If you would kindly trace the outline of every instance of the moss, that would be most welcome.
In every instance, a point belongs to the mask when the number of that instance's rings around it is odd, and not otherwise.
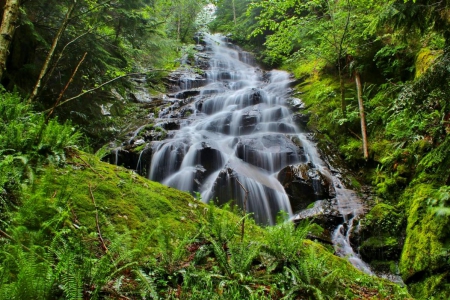
[[[196,207],[204,205],[188,194],[148,180],[139,176],[132,171],[119,167],[100,162],[86,154],[80,154],[81,160],[74,157],[70,165],[61,170],[51,167],[47,168],[44,176],[38,178],[29,193],[50,199],[55,195],[63,205],[70,206],[78,225],[86,227],[91,231],[96,231],[95,211],[91,191],[101,218],[113,224],[116,231],[121,232],[129,230],[136,232],[135,237],[139,237],[140,233],[150,229],[155,229],[163,223],[167,230],[180,237],[189,232],[194,232],[197,227],[196,223],[201,221],[201,217]],[[83,162],[89,162],[88,166]]]
[[[422,48],[417,55],[415,65],[415,77],[416,79],[423,75],[433,64],[436,60],[442,53],[442,50],[432,50],[428,48]]]
[[[145,143],[141,145],[140,145],[133,149],[134,152],[138,152],[138,153],[144,150],[147,146],[147,144]]]
[[[344,295],[340,295],[335,298],[340,299],[411,299],[406,289],[399,286],[385,279],[373,277],[354,268],[348,260],[338,257],[327,251],[325,247],[315,242],[305,240],[304,245],[306,246],[300,250],[301,255],[319,261],[326,262],[326,269],[322,270],[323,274],[327,274],[330,270],[334,270],[339,278],[340,285],[345,286]],[[308,257],[308,251],[311,251],[315,253],[314,258]],[[342,290],[338,291],[342,293]]]
[[[316,58],[316,59],[296,61],[294,65],[290,64],[284,66],[284,69],[288,69],[289,71],[293,73],[296,78],[300,78],[313,76],[317,76],[324,67],[326,65],[326,61],[324,59]]]
[[[310,234],[312,234],[316,236],[319,236],[323,234],[325,230],[324,228],[319,225],[314,223],[315,224],[311,224],[309,228],[310,230]]]
[[[444,300],[450,299],[450,284],[448,283],[449,275],[447,271],[446,273],[434,275],[429,277],[422,281],[410,284],[409,288],[412,294],[418,299],[425,299]]]
[[[402,277],[407,280],[418,274],[425,274],[425,278],[431,274],[435,274],[448,267],[447,259],[447,252],[449,240],[449,218],[436,215],[434,211],[429,208],[429,201],[435,197],[436,192],[436,188],[429,184],[417,184],[406,191],[403,198],[405,205],[408,218],[407,222],[406,239],[400,261],[400,269]]]
[[[361,223],[362,226],[372,232],[389,234],[395,236],[399,234],[402,229],[404,221],[402,216],[396,208],[388,204],[384,203],[377,203],[364,218]]]

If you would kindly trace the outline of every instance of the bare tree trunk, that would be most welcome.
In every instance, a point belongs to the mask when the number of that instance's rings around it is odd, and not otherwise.
[[[20,0],[7,0],[5,6],[1,25],[0,30],[0,79],[2,78],[3,74],[6,69],[6,63],[9,52],[10,45],[16,28],[16,24],[19,17]]]
[[[237,25],[236,16],[235,0],[232,0],[233,13],[234,23],[235,27]]]
[[[177,40],[180,41],[181,35],[181,16],[178,17],[177,28]]]
[[[76,0],[73,0],[73,2],[69,8],[63,21],[54,39],[50,49],[43,66],[42,67],[36,83],[32,92],[29,97],[28,102],[30,103],[35,100],[42,87],[42,81],[48,70],[52,59],[59,41],[67,26],[71,18],[71,16],[75,8],[76,4]]]
[[[346,115],[346,105],[347,107],[345,96],[345,88],[343,76],[342,72],[342,68],[341,63],[339,58],[338,67],[339,77],[340,87],[341,105],[342,114],[345,119]]]
[[[358,71],[355,71],[355,79],[356,83],[358,100],[359,108],[361,123],[361,128],[363,144],[363,149],[364,157],[367,161],[368,160],[369,156],[368,148],[367,129],[364,108],[362,96],[362,91],[360,75]]]

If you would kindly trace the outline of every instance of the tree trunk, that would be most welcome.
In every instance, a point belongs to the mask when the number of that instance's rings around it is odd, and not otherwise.
[[[233,15],[234,23],[235,27],[237,25],[236,16],[235,0],[232,0]]]
[[[1,79],[6,69],[6,63],[8,56],[9,52],[9,48],[16,28],[16,24],[19,17],[20,0],[7,0],[5,6],[1,25],[0,30],[0,79]]]
[[[181,35],[181,16],[182,15],[178,16],[177,27],[177,41],[180,41]]]
[[[365,160],[368,160],[369,156],[368,148],[367,129],[364,108],[362,96],[362,91],[360,75],[358,71],[355,71],[355,77],[357,92],[359,108],[361,123],[361,128],[363,143],[363,151]]]
[[[43,66],[42,67],[36,83],[32,92],[28,100],[29,103],[33,102],[36,98],[41,89],[43,79],[47,73],[52,59],[59,41],[67,26],[71,18],[71,16],[75,8],[76,4],[76,0],[73,0],[73,2],[69,8],[66,14],[65,18],[58,31],[54,39],[50,49]]]
[[[339,76],[340,86],[341,105],[342,114],[345,119],[346,116],[346,105],[345,92],[345,88],[344,81],[341,68],[341,62],[339,62],[338,67]]]

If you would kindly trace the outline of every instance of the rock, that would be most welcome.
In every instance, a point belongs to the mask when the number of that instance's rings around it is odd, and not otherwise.
[[[290,139],[283,135],[273,134],[268,133],[257,137],[241,137],[236,148],[236,156],[244,161],[253,165],[267,170],[273,172],[280,169],[286,163],[290,164],[300,161],[303,154],[302,149],[296,146]],[[269,166],[273,166],[274,170],[270,170]]]
[[[312,222],[319,225],[327,230],[330,234],[329,238],[331,241],[331,232],[333,232],[337,226],[343,223],[344,219],[343,217],[336,208],[335,204],[336,204],[335,199],[321,200],[316,201],[308,206],[313,206],[303,210],[296,214],[292,221],[297,224],[305,221]]]
[[[299,109],[303,109],[305,108],[305,104],[304,103],[301,99],[297,98],[289,98],[287,102],[292,108]]]
[[[135,143],[132,145],[137,146],[144,144],[145,144],[145,140],[143,139],[139,139],[133,142]]]
[[[319,199],[330,199],[335,197],[336,195],[331,179],[326,176],[319,171],[308,164],[300,163],[302,164],[292,165],[286,167],[278,173],[278,179],[282,184],[289,196],[293,210],[298,211],[304,209],[309,205]]]
[[[188,90],[184,90],[177,93],[171,94],[166,95],[171,98],[182,99],[187,99],[187,98],[196,96],[200,94],[200,90],[196,89],[192,89]]]
[[[363,259],[368,262],[376,260],[398,260],[402,250],[404,237],[401,236],[405,226],[405,220],[401,215],[394,207],[384,203],[379,203],[372,208],[369,213],[364,216],[359,222],[359,224],[352,233],[351,244],[359,244],[360,253]]]
[[[295,114],[294,114],[292,118],[295,123],[299,125],[301,129],[306,129],[307,127],[307,125],[310,119],[310,114],[297,113]]]

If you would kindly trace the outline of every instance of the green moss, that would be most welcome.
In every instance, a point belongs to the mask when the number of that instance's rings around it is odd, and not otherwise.
[[[369,228],[370,231],[375,232],[379,234],[384,233],[390,234],[395,236],[402,230],[403,222],[403,217],[396,208],[388,204],[384,203],[377,203],[364,218],[360,224],[365,228]]]
[[[402,276],[405,280],[420,272],[431,273],[442,268],[447,266],[447,247],[449,240],[449,231],[450,221],[448,217],[440,216],[436,215],[434,211],[429,208],[429,201],[435,197],[436,190],[431,184],[417,184],[406,191],[403,198],[408,218],[407,223],[406,238],[400,262],[400,269]]]
[[[390,236],[381,236],[383,235],[375,237],[371,237],[363,242],[361,246],[361,248],[363,248],[368,247],[378,249],[376,248],[393,247],[398,247],[398,239],[394,237]]]
[[[423,75],[433,64],[436,60],[442,53],[442,50],[432,50],[428,48],[422,48],[417,55],[415,65],[415,77],[416,79]]]
[[[306,208],[306,209],[310,209],[314,207],[315,206],[315,202],[313,202],[309,204]]]
[[[86,166],[83,161],[74,157],[71,165],[66,166],[63,170],[50,167],[46,169],[45,175],[37,179],[32,189],[28,193],[49,199],[55,194],[59,197],[60,205],[70,205],[79,226],[87,227],[91,231],[96,231],[95,210],[92,197],[93,196],[100,215],[111,223],[119,233],[129,230],[137,232],[135,238],[139,238],[140,233],[150,229],[156,229],[162,222],[168,231],[180,237],[189,232],[195,231],[197,227],[196,223],[201,219],[197,207],[203,205],[188,194],[148,180],[139,176],[132,171],[119,167],[100,162],[85,153],[79,155],[85,162],[89,162],[90,167]]]
[[[422,299],[445,300],[450,299],[450,286],[448,282],[448,272],[431,276],[420,282],[413,283],[408,286],[412,294],[418,299]]]
[[[138,152],[138,153],[144,150],[147,146],[147,144],[145,143],[141,145],[140,145],[133,149],[134,152]]]
[[[309,230],[310,234],[316,235],[314,236],[319,236],[323,234],[325,230],[324,228],[317,224],[311,224],[309,228],[310,232]]]
[[[316,58],[317,59],[303,60],[297,61],[294,63],[289,64],[284,66],[284,69],[288,69],[289,71],[293,73],[296,78],[300,78],[313,76],[313,77],[318,75],[326,64],[326,62],[324,59]]]

